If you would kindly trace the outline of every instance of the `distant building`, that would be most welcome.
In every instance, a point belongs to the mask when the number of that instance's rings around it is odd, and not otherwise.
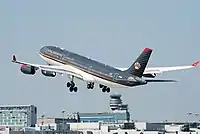
[[[0,106],[0,126],[15,127],[34,127],[37,122],[37,110],[36,106],[32,105],[7,105],[5,106]]]
[[[117,94],[112,94],[114,95],[110,95],[110,108],[111,112],[107,112],[91,113],[79,113],[80,121],[83,122],[103,122],[107,123],[111,122],[122,123],[129,122],[130,118],[130,114],[128,110],[128,106],[127,104],[123,104],[121,99],[121,95]]]
[[[117,113],[109,112],[103,112],[99,113],[79,113],[80,117],[80,121],[83,122],[109,122],[107,123],[111,122],[115,122],[122,123],[127,122],[127,113],[125,112],[120,112],[122,113],[116,112]]]
[[[55,130],[60,131],[64,130],[65,131],[70,130],[70,125],[68,123],[78,122],[77,121],[76,119],[60,118],[39,118],[37,121],[37,127],[39,127],[41,131],[42,130]]]

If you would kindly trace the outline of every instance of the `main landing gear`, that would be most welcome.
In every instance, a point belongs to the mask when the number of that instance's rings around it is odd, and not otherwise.
[[[100,84],[99,87],[102,88],[102,92],[106,92],[107,90],[108,94],[110,92],[110,88],[106,86]]]
[[[72,80],[69,82],[67,82],[67,87],[69,87],[69,91],[71,92],[75,91],[73,92],[77,92],[78,90],[78,89],[75,85],[74,80],[74,76],[70,76],[72,77],[68,77]]]
[[[78,88],[74,86],[76,85],[75,84],[72,80],[71,82],[67,82],[67,87],[69,87],[69,91],[71,92],[75,91],[73,92],[77,92]]]
[[[87,88],[89,89],[93,89],[94,88],[94,84],[95,83],[91,82],[87,84]]]

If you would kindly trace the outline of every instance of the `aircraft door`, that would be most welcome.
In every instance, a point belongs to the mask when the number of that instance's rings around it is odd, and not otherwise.
[[[117,78],[119,74],[118,73],[114,73],[113,78],[114,81],[118,79]]]
[[[90,71],[92,71],[92,66],[89,66],[88,69]]]

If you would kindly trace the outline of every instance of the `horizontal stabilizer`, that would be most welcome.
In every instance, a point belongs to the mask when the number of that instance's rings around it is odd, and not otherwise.
[[[193,63],[192,66],[195,67],[199,64],[200,61],[197,61]]]
[[[149,82],[178,82],[175,80],[156,80],[152,79],[148,79],[144,81]]]

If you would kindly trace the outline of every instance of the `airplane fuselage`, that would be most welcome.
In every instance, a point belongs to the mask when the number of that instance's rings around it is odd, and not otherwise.
[[[61,65],[65,65],[67,69],[67,70],[78,73],[76,75],[80,74],[86,78],[85,80],[88,81],[93,82],[111,87],[130,87],[135,86],[142,85],[146,84],[146,81],[143,81],[143,79],[115,68],[111,66],[107,65],[91,59],[80,55],[55,46],[46,46],[42,48],[41,47],[40,53],[39,55],[50,65],[57,65],[57,66]],[[80,78],[83,79],[85,78]]]

